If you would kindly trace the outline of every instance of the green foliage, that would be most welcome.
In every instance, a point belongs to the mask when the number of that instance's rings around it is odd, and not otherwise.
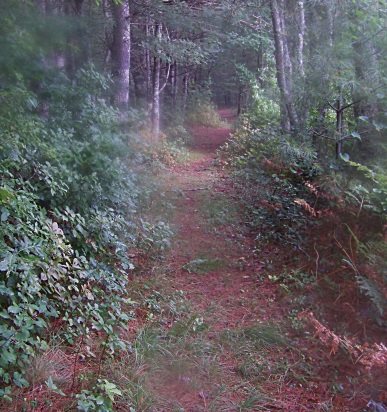
[[[112,383],[105,379],[98,379],[98,382],[93,391],[86,390],[82,390],[82,393],[76,395],[77,400],[77,410],[85,412],[93,411],[98,412],[110,412],[114,410],[113,407],[115,398],[122,395],[121,391],[117,387],[114,383]]]
[[[371,301],[376,311],[376,315],[375,319],[378,324],[385,327],[387,326],[387,322],[383,318],[387,312],[387,267],[386,263],[387,253],[387,247],[385,241],[369,241],[363,244],[363,243],[358,242],[361,257],[366,260],[366,261],[369,266],[360,271],[357,271],[357,283],[360,289]]]
[[[264,324],[231,330],[228,329],[222,334],[221,338],[233,345],[237,342],[241,344],[240,351],[249,350],[254,351],[271,348],[277,346],[283,346],[287,345],[287,340],[283,333],[277,326],[269,324]]]
[[[144,268],[148,264],[163,259],[167,251],[170,247],[170,239],[172,232],[169,226],[165,222],[159,221],[155,225],[140,219],[137,230],[133,246],[137,256],[137,264],[140,268]]]
[[[158,142],[154,142],[149,144],[142,145],[141,152],[141,157],[143,162],[155,168],[159,167],[168,166],[172,166],[180,162],[183,162],[187,155],[187,150],[185,146],[185,142],[180,139],[172,140],[168,140],[162,137]]]
[[[354,203],[359,209],[359,214],[363,208],[371,211],[379,216],[384,222],[387,218],[387,172],[382,167],[376,172],[370,168],[361,164],[346,160],[349,165],[361,173],[359,177],[363,177],[362,181],[356,180],[353,181],[347,192],[347,199],[349,203]]]
[[[27,365],[35,354],[47,348],[46,335],[54,320],[62,325],[59,335],[66,342],[74,344],[80,339],[89,339],[92,331],[99,331],[106,338],[102,343],[103,354],[111,355],[125,346],[119,334],[120,328],[126,327],[129,317],[124,311],[132,303],[127,298],[128,272],[135,268],[127,254],[132,244],[141,249],[145,257],[167,248],[169,231],[164,224],[154,226],[138,219],[134,214],[139,191],[134,173],[130,169],[137,157],[132,154],[128,137],[120,130],[116,113],[103,99],[109,83],[93,69],[79,71],[75,84],[61,74],[48,76],[41,88],[41,96],[31,93],[21,81],[16,85],[0,90],[0,208],[2,227],[0,239],[0,343],[2,350],[0,361],[1,395],[8,395],[13,384],[20,387],[29,385],[24,376]],[[98,403],[100,399],[92,394],[84,394],[86,403],[92,401]],[[49,108],[40,117],[40,106]],[[109,395],[103,405],[110,407]]]
[[[310,188],[310,181],[320,170],[315,154],[307,141],[301,136],[295,139],[275,131],[262,131],[253,128],[247,117],[241,120],[241,124],[221,153],[226,160],[235,170],[235,176],[246,211],[246,221],[256,234],[257,243],[260,247],[269,241],[281,242],[290,245],[297,250],[301,250],[304,243],[307,239],[307,229],[313,220],[310,215],[315,216],[314,206],[316,199]]]
[[[375,307],[379,316],[378,319],[381,319],[387,307],[387,298],[380,289],[380,285],[372,280],[362,276],[357,277],[357,282],[361,291],[368,297]],[[382,327],[382,322],[379,321],[380,325]]]
[[[280,118],[280,109],[279,104],[275,101],[265,96],[259,88],[257,84],[253,84],[252,89],[252,96],[251,101],[249,105],[247,117],[253,128],[268,129],[278,126]]]
[[[257,190],[253,187],[249,188],[250,195],[247,201],[246,207],[249,215],[249,223],[258,233],[256,239],[259,245],[265,244],[269,241],[287,244],[297,250],[301,250],[304,243],[307,239],[307,229],[310,223],[310,217],[305,211],[301,202],[296,202],[300,197],[304,197],[308,193],[303,190],[302,186],[296,185],[280,176],[273,174],[268,177],[262,177],[262,188]]]
[[[176,146],[181,147],[185,146],[186,145],[191,142],[191,137],[189,133],[185,127],[181,125],[175,125],[177,126],[172,126],[168,127],[165,131],[165,133],[169,142],[173,142]]]
[[[109,353],[113,353],[123,345],[115,329],[118,325],[125,326],[129,318],[122,310],[122,303],[130,303],[125,298],[126,279],[124,267],[126,263],[124,259],[115,269],[98,259],[98,249],[102,248],[101,242],[92,241],[96,250],[93,254],[90,250],[87,257],[81,254],[82,248],[74,249],[55,220],[48,218],[45,211],[36,204],[37,197],[24,189],[9,188],[9,200],[2,201],[2,210],[3,228],[0,246],[0,301],[2,324],[0,334],[0,341],[3,348],[1,358],[1,378],[4,383],[24,386],[28,384],[22,376],[29,359],[38,351],[46,348],[45,331],[53,319],[60,318],[66,323],[63,333],[63,338],[71,343],[79,336],[87,336],[94,330],[104,332],[107,336],[106,344]],[[73,236],[84,236],[86,231],[82,217],[66,209],[55,217],[59,220],[63,220],[74,227]],[[117,250],[117,263],[121,256]],[[88,245],[85,238],[85,250]]]
[[[194,89],[190,90],[187,104],[186,121],[188,124],[197,125],[201,125],[211,127],[215,127],[220,126],[222,122],[218,113],[214,105],[211,100],[211,94],[208,88],[196,86]]]
[[[269,280],[274,282],[278,282],[283,289],[287,292],[291,291],[293,289],[302,289],[314,282],[315,282],[316,278],[310,273],[297,269],[288,270],[284,266],[283,272],[278,275],[268,275]]]

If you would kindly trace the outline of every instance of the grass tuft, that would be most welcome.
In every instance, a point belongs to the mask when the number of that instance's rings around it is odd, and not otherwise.
[[[226,265],[226,262],[221,259],[217,258],[213,259],[203,258],[197,258],[192,260],[183,266],[183,269],[192,274],[205,274],[220,269]]]

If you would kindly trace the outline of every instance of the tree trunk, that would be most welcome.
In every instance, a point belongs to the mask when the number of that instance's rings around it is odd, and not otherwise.
[[[281,113],[281,125],[284,130],[293,130],[297,129],[298,123],[297,116],[290,91],[291,89],[289,85],[291,81],[290,77],[287,74],[290,68],[288,60],[290,60],[288,54],[286,57],[286,48],[284,42],[284,34],[282,30],[284,26],[284,23],[281,17],[281,12],[277,0],[271,0],[270,3],[274,37],[275,49],[276,71],[277,81],[280,92],[281,99],[280,103]]]
[[[279,0],[279,8],[278,6],[279,16],[280,32],[282,36],[283,54],[283,58],[285,73],[286,82],[290,87],[291,83],[291,79],[293,78],[293,67],[292,62],[290,56],[288,41],[288,37],[286,27],[285,17],[283,8],[284,6],[284,0]],[[290,88],[289,91],[290,93]]]
[[[339,159],[341,155],[342,151],[342,147],[343,143],[342,139],[343,133],[343,106],[342,91],[340,91],[340,95],[338,101],[337,99],[336,120],[336,130],[337,134],[336,143],[336,159]]]
[[[156,141],[159,139],[160,131],[160,78],[161,64],[159,55],[159,51],[158,49],[154,58],[153,73],[153,89],[152,112],[152,117],[151,121],[152,127],[152,132],[153,136]],[[159,41],[161,38],[162,23],[156,23],[155,32],[156,37]]]
[[[264,83],[262,73],[263,75],[263,70],[265,66],[264,61],[264,48],[262,43],[261,43],[258,49],[257,60],[257,64],[258,82],[259,84],[262,89],[264,88]]]
[[[305,78],[304,63],[304,48],[305,26],[306,28],[305,21],[305,15],[304,2],[303,0],[299,0],[298,2],[299,12],[299,22],[298,45],[298,70],[301,76]]]
[[[333,47],[334,41],[334,34],[335,24],[335,8],[333,7],[329,7],[328,5],[328,9],[329,27],[329,43],[330,47]]]
[[[145,65],[146,77],[145,75],[146,83],[146,92],[148,100],[148,103],[151,99],[152,93],[152,76],[151,57],[150,50],[148,46],[147,45],[144,49],[144,55]],[[146,40],[148,41],[150,37],[151,33],[150,26],[149,17],[147,17],[147,22],[145,26],[146,34]]]
[[[366,47],[359,41],[354,41],[352,44],[354,51],[354,66],[356,77],[357,82],[364,82],[365,77],[365,73],[364,71],[365,65],[363,61],[364,57],[368,55],[367,51],[363,49]],[[365,116],[364,103],[364,97],[361,92],[361,90],[357,90],[355,85],[352,91],[352,99],[356,102],[353,106],[353,112],[355,121],[358,122],[360,116]],[[372,69],[373,63],[371,58],[367,60],[368,65],[367,69]]]
[[[70,78],[74,78],[77,71],[78,70],[89,61],[90,55],[87,26],[85,24],[83,20],[84,14],[83,5],[84,7],[84,0],[65,0],[64,5],[64,14],[75,21],[75,30],[68,36],[65,54],[65,66],[67,74]]]
[[[238,117],[242,112],[243,98],[243,85],[239,85],[238,93],[237,98],[237,113]]]
[[[178,97],[178,84],[179,86],[178,79],[178,65],[176,61],[175,61],[173,65],[171,79],[172,93],[173,105],[175,106],[177,105]]]
[[[109,46],[105,48],[103,62],[103,70],[105,74],[107,73],[109,69],[108,68],[111,61],[111,55],[112,37],[112,33],[106,26],[104,36],[105,34],[105,42]],[[109,5],[108,0],[102,0],[102,5],[103,13],[105,21],[109,21],[110,15],[110,9]]]
[[[185,113],[187,106],[187,102],[189,87],[189,71],[188,66],[189,65],[185,64],[185,75],[183,81],[183,100],[182,102],[183,110]]]
[[[114,104],[124,113],[129,109],[129,94],[130,72],[130,51],[131,47],[130,28],[130,13],[128,1],[123,1],[123,4],[112,2],[112,12],[114,24],[113,29],[113,39],[111,48],[112,74],[115,85],[115,93],[113,99]]]

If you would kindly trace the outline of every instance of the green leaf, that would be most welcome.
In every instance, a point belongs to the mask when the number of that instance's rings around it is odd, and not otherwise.
[[[8,218],[10,214],[8,210],[4,208],[2,208],[1,211],[1,222],[5,222]]]
[[[21,388],[26,387],[30,386],[29,385],[28,381],[24,378],[23,377],[20,373],[16,372],[14,372],[13,377],[13,381],[15,385]]]
[[[360,140],[361,140],[361,137],[359,133],[354,131],[352,133],[351,131],[351,136]]]
[[[15,200],[15,197],[13,193],[8,190],[4,188],[0,188],[0,201],[4,202],[9,202],[9,200]]]
[[[18,305],[12,305],[8,307],[8,313],[17,314],[23,311],[22,310]]]
[[[377,121],[373,121],[373,124],[375,128],[379,131],[386,128],[386,125],[382,123]]]
[[[64,392],[58,388],[56,384],[53,381],[51,376],[49,376],[47,381],[45,382],[48,388],[52,391],[62,396],[66,396]]]
[[[7,260],[0,261],[0,271],[7,271],[9,266],[9,259]]]

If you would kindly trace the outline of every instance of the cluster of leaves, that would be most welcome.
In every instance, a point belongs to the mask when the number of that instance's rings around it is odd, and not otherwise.
[[[182,140],[170,141],[163,137],[160,138],[158,142],[156,142],[142,146],[142,158],[144,163],[154,166],[158,167],[163,166],[172,166],[182,161],[187,156],[187,152],[185,144]]]
[[[386,176],[384,164],[379,164],[380,155],[385,152],[382,115],[371,119],[364,116],[355,119],[353,110],[344,111],[345,127],[341,143],[344,154],[335,159],[335,146],[338,142],[336,126],[336,113],[332,110],[311,111],[306,120],[308,131],[288,134],[275,128],[278,118],[278,108],[271,113],[264,110],[264,116],[251,105],[249,111],[241,117],[235,132],[221,154],[234,170],[247,214],[246,222],[255,230],[258,248],[269,241],[289,245],[309,256],[308,245],[308,230],[314,222],[329,224],[322,216],[336,216],[341,227],[365,227],[361,241],[351,232],[360,251],[362,243],[367,244],[384,236],[383,230],[386,217]],[[355,273],[354,281],[375,309],[375,319],[378,326],[385,326],[385,273],[383,264],[384,256],[379,247],[354,256],[338,242],[345,262]],[[290,280],[291,285],[300,285],[313,280],[303,272],[296,271],[289,276],[274,276],[272,280],[279,281],[287,287],[286,282]],[[253,90],[253,98],[258,102],[257,107],[262,106],[259,96]],[[263,129],[265,122],[271,130]]]
[[[158,140],[156,142],[152,132],[148,125],[142,128],[140,132],[140,137],[137,141],[136,146],[137,157],[140,162],[156,169],[163,166],[171,166],[184,160],[187,155],[187,151],[186,147],[191,138],[190,134],[182,124],[174,124],[172,123],[166,128],[165,133],[161,133]],[[181,117],[176,120],[179,120],[183,121]]]
[[[186,118],[186,122],[189,124],[201,125],[211,127],[216,127],[221,125],[221,119],[211,99],[211,94],[210,90],[206,87],[195,86],[190,92],[188,97]]]
[[[248,116],[244,116],[238,128],[221,154],[235,171],[236,182],[240,187],[241,196],[244,202],[246,214],[246,221],[256,234],[257,248],[270,241],[285,243],[300,251],[307,238],[307,230],[311,222],[311,215],[316,215],[315,209],[316,197],[309,182],[319,171],[315,153],[301,138],[297,140],[277,131],[262,130],[254,128],[250,122]]]
[[[349,204],[353,204],[358,210],[358,216],[362,212],[362,208],[379,216],[382,221],[385,222],[387,218],[387,174],[384,169],[376,166],[376,170],[372,170],[370,167],[345,159],[350,166],[357,171],[355,178],[353,179],[346,192],[346,200]]]
[[[251,101],[249,105],[248,114],[248,118],[251,125],[255,128],[260,128],[267,129],[278,125],[280,118],[280,108],[278,103],[272,99],[268,97],[259,89],[258,85],[254,82],[251,87],[252,94]]]
[[[22,79],[15,85],[0,90],[0,212],[2,227],[0,239],[0,344],[2,348],[0,359],[1,396],[9,396],[13,384],[21,387],[29,385],[23,375],[30,358],[39,351],[47,348],[46,335],[51,323],[55,320],[61,324],[62,339],[72,345],[79,337],[88,339],[93,331],[101,332],[106,338],[103,343],[105,353],[113,353],[124,346],[118,331],[127,324],[129,317],[126,311],[131,302],[127,298],[128,272],[134,269],[128,252],[131,245],[152,249],[153,254],[168,246],[165,229],[161,241],[157,237],[160,230],[135,218],[136,203],[140,193],[136,176],[130,169],[137,157],[132,151],[128,137],[117,122],[118,113],[106,103],[105,96],[110,83],[93,68],[79,72],[74,82],[61,74],[48,73],[45,83],[41,83],[39,95],[28,90]]]

